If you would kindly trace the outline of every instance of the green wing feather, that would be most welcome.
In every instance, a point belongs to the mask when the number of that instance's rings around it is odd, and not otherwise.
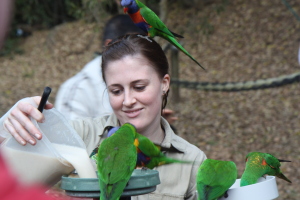
[[[151,157],[153,156],[157,156],[161,153],[159,148],[149,139],[145,136],[138,133],[136,135],[136,140],[137,138],[139,145],[138,143],[138,148],[146,155]]]
[[[113,200],[118,199],[121,195],[126,185],[129,180],[134,169],[136,164],[136,149],[133,143],[135,136],[135,129],[132,129],[131,125],[125,124],[114,134],[110,137],[104,140],[99,147],[98,154],[98,161],[97,165],[98,171],[99,185],[101,193],[101,200]]]
[[[237,177],[237,169],[235,164],[231,161],[222,161],[216,160],[208,159],[203,162],[199,168],[197,176],[197,187],[199,198],[199,199],[204,200],[214,200],[219,198],[223,196],[226,191],[233,185]]]
[[[187,161],[179,160],[168,157],[161,152],[159,147],[157,146],[150,140],[146,137],[138,133],[137,134],[136,138],[138,141],[138,148],[147,156],[151,158],[149,163],[146,166],[147,168],[152,169],[155,167],[166,164],[177,163],[186,163],[190,164],[194,162],[190,161]]]
[[[183,37],[170,31],[167,27],[154,12],[145,5],[137,0],[135,0],[140,9],[140,12],[145,21],[151,26],[153,27],[148,31],[148,35],[151,37],[159,36],[167,40],[190,58],[202,68],[205,70],[205,68],[190,54],[178,43],[175,37]]]
[[[124,190],[120,188],[125,188],[127,184],[128,180],[125,179],[121,180],[114,184],[107,184],[100,179],[99,180],[99,185],[101,193],[100,194],[100,199],[103,200],[118,200],[123,191]]]
[[[162,37],[168,41],[181,51],[185,54],[190,58],[202,68],[205,70],[204,66],[203,68],[202,66],[193,56],[189,54],[187,50],[183,47],[182,46],[174,37],[166,36],[168,35],[161,33],[163,34],[158,34]]]
[[[279,169],[281,165],[277,158],[270,154],[266,153],[262,153],[265,160],[268,165],[273,167],[274,168]]]
[[[164,33],[169,36],[171,37],[175,37],[173,34],[167,27],[154,12],[145,5],[139,1],[137,0],[135,0],[140,9],[140,12],[145,21],[151,26],[153,27],[152,30],[149,31],[150,37],[154,37],[157,36],[157,31],[160,32]]]
[[[283,162],[291,162],[289,161],[283,160],[279,160],[274,156],[272,154],[264,153],[264,158],[269,166],[270,167],[267,174],[275,176],[284,180],[290,183],[292,183],[281,171],[280,167],[281,165],[280,161]]]
[[[106,150],[107,152],[104,151],[100,152],[100,151],[105,149],[104,148],[108,145],[100,144],[103,145],[103,149],[99,147],[99,151],[98,156],[103,156],[105,153],[105,159],[103,159],[98,161],[98,171],[99,171],[101,175],[101,179],[105,182],[111,184],[115,183],[121,179],[125,177],[127,177],[130,172],[130,170],[134,170],[134,165],[136,161],[136,149],[133,144],[130,151],[129,147],[125,153],[124,148],[120,148],[116,147],[112,149],[108,147]]]

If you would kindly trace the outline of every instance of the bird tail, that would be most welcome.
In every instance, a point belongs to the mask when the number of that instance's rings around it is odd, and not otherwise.
[[[125,180],[120,181],[114,184],[105,184],[103,181],[99,180],[100,188],[100,200],[119,200],[119,199],[121,196],[125,187],[126,187],[127,181]]]
[[[169,30],[174,36],[180,38],[184,38],[184,37],[180,35]]]
[[[286,160],[278,159],[279,162],[290,162],[292,161]]]
[[[193,164],[193,161],[187,161],[175,159],[163,156],[164,157],[153,157],[148,165],[158,166],[162,165],[175,163],[188,164]]]
[[[198,199],[203,200],[209,200],[209,198],[208,198],[212,188],[208,185],[198,184],[197,185]]]
[[[162,34],[162,37],[167,40],[177,48],[185,54],[190,58],[203,69],[206,71],[206,70],[194,57],[190,55],[186,49],[185,50],[183,46],[182,48],[182,45],[173,37],[171,37],[167,35]]]

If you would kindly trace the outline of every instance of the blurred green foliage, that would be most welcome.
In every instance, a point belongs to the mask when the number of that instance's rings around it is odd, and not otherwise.
[[[25,0],[15,0],[15,14],[13,24],[25,24],[33,26],[37,26],[41,28],[47,28],[52,27],[61,23],[79,19],[97,20],[98,15],[102,15],[103,12],[114,15],[118,13],[118,6],[115,0],[110,0]]]
[[[19,47],[18,43],[19,45],[20,39],[18,38],[9,38],[5,41],[4,46],[0,52],[0,56],[10,56],[10,58],[13,58],[13,54],[22,54],[24,52],[23,49],[19,48]]]
[[[13,24],[20,24],[37,25],[41,27],[48,28],[66,21],[68,21],[80,18],[82,13],[82,0],[25,0],[27,1],[21,0],[15,0],[15,14]]]
[[[13,54],[19,54],[23,53],[23,49],[19,49],[18,45],[22,40],[22,38],[29,36],[33,30],[38,29],[45,29],[50,28],[62,23],[85,18],[89,20],[95,20],[97,13],[91,11],[91,9],[98,10],[98,14],[101,10],[97,9],[110,4],[111,0],[25,0],[15,0],[15,4],[14,13],[11,25],[11,29],[8,37],[5,42],[4,47],[0,52],[0,56],[9,56],[13,57],[12,53]]]
[[[90,22],[93,21],[100,22],[104,15],[114,15],[121,12],[122,10],[117,2],[121,0],[25,0],[15,0],[15,5],[14,14],[11,31],[3,49],[0,53],[0,56],[10,55],[11,53],[15,53],[19,54],[23,52],[23,50],[18,48],[18,45],[22,39],[20,38],[30,35],[32,30],[50,28],[62,23],[79,19],[83,19]],[[229,0],[191,0],[191,2],[185,2],[184,6],[182,0],[177,0],[182,3],[179,5],[185,7],[191,4],[205,6],[211,4],[215,4],[215,10],[218,14],[222,12],[227,5]],[[210,23],[209,16],[203,18],[201,25],[201,30],[204,35],[209,35],[213,33],[215,27]],[[141,0],[159,15],[159,4],[160,0]],[[16,33],[21,28],[24,32],[22,35]],[[30,27],[29,30],[23,29],[24,25]],[[169,3],[174,3],[175,0],[170,0]]]

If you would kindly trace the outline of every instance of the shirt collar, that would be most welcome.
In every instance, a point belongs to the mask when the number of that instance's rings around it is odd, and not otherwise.
[[[184,145],[178,140],[179,136],[176,135],[172,129],[167,121],[167,120],[162,117],[161,118],[161,124],[165,132],[165,137],[162,143],[161,144],[161,151],[167,151],[183,153],[185,152],[186,146]]]
[[[120,126],[120,124],[115,114],[113,113],[110,115],[105,117],[107,117],[106,123],[105,121],[103,132],[98,135],[102,135],[102,137],[107,137],[108,130],[112,127]]]

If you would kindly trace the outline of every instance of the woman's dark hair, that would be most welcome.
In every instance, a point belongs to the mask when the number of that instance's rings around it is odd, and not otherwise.
[[[114,40],[107,45],[104,49],[102,56],[102,74],[104,82],[106,82],[105,73],[107,67],[110,62],[119,60],[126,56],[131,55],[133,56],[139,54],[148,60],[149,63],[157,73],[160,78],[162,78],[169,73],[169,65],[166,56],[161,47],[156,41],[146,36],[137,34],[128,34],[119,38]],[[162,105],[162,109],[164,109],[167,103],[167,98],[169,91],[166,91],[163,97]]]

